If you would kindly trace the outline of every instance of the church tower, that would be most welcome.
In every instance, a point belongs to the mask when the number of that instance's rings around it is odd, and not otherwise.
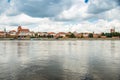
[[[111,31],[109,32],[114,33],[115,31],[115,27],[109,30]]]
[[[22,29],[22,27],[20,26],[18,26],[18,29],[17,29],[19,33]]]

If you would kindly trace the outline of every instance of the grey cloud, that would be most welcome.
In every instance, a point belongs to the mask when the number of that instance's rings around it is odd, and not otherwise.
[[[75,15],[77,16],[72,18],[67,18],[67,19],[63,17],[63,18],[56,17],[52,19],[54,20],[57,21],[55,20],[60,21],[70,21],[68,22],[75,21],[86,21],[84,20],[90,21],[94,21],[95,18],[95,20],[99,19],[103,19],[106,18],[102,16],[106,16],[106,11],[110,11],[113,12],[112,9],[114,9],[118,10],[119,8],[116,7],[120,7],[120,0],[90,0],[90,3],[86,5],[88,5],[88,8],[86,12],[85,11],[85,15],[87,12],[87,15],[86,16],[78,15],[79,16]],[[80,2],[79,5],[80,7]]]
[[[35,17],[53,17],[57,15],[63,11],[64,10],[68,9],[71,5],[72,4],[71,0],[17,0],[15,3],[19,11],[20,11],[30,16]]]
[[[80,6],[82,4],[81,1],[73,0],[10,0],[12,1],[9,3],[8,4],[7,0],[0,0],[0,14],[4,12],[6,10],[8,10],[7,16],[16,16],[20,14],[25,13],[25,14],[30,16],[33,17],[41,18],[46,17],[53,21],[70,22],[84,21],[86,20],[90,21],[95,19],[93,18],[102,19],[103,19],[107,17],[104,12],[105,12],[114,8],[114,9],[119,6],[120,6],[120,0],[89,0],[89,3],[85,5],[88,5],[88,9],[85,13],[89,14],[85,16],[79,15],[77,15],[80,14],[80,12],[78,12],[78,14],[74,16],[76,17],[65,18],[63,17],[64,18],[59,18],[59,15],[64,11],[66,11],[74,5],[76,5]],[[117,14],[119,10],[118,10],[114,12],[116,13]],[[11,3],[15,4],[11,6],[10,5],[10,4]],[[68,14],[72,14],[70,13],[72,12],[68,13]],[[9,8],[10,6],[12,8]],[[17,24],[12,24],[15,25]],[[118,9],[120,9],[119,7]],[[79,7],[78,8],[79,10]],[[104,16],[106,17],[103,17]],[[116,19],[116,16],[115,17]]]
[[[88,7],[88,13],[94,14],[98,14],[112,9],[117,7],[120,6],[120,0],[91,0],[90,5]]]
[[[68,19],[64,18],[60,18],[57,16],[55,17],[50,18],[51,20],[56,21],[67,22],[71,22],[78,21],[79,18],[75,18],[77,17]]]
[[[0,15],[2,13],[9,8],[10,4],[6,1],[8,0],[0,0]]]
[[[99,20],[101,17],[102,19],[110,21],[116,19],[116,20],[120,20],[120,14],[119,16],[120,11],[120,7],[116,7],[118,8],[115,8],[104,13],[99,14],[98,16]]]
[[[24,23],[25,22],[10,22],[8,23],[0,23],[0,25],[8,26],[7,25],[12,26],[16,26],[23,25],[25,26],[28,25],[26,26],[31,25],[36,25],[36,23],[32,23],[28,22]]]
[[[1,14],[4,9],[3,6],[4,1],[0,1],[0,12]]]

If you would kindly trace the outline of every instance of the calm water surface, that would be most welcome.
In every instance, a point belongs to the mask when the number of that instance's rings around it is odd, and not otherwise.
[[[0,41],[0,80],[120,80],[120,41],[112,41],[108,40],[104,41],[100,40],[96,41],[95,40],[91,41],[88,40],[84,41]]]

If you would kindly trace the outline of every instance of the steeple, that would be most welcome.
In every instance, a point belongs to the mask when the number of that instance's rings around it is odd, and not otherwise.
[[[115,27],[109,30],[111,31],[109,32],[114,33],[115,31]]]
[[[6,28],[4,28],[4,37],[6,37],[7,33],[6,32]]]
[[[19,25],[17,31],[18,29],[18,32],[23,28],[20,26]]]
[[[6,33],[6,28],[4,28],[4,32]]]

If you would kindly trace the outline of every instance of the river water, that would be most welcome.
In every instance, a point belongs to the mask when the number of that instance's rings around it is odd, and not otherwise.
[[[87,40],[82,40],[80,41],[0,41],[0,80],[120,80],[120,41],[104,40],[95,40],[91,41]]]

